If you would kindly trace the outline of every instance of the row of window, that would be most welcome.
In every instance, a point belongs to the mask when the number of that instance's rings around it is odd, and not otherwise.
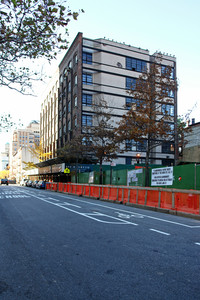
[[[162,104],[161,106],[161,110],[162,114],[172,116],[173,118],[174,114],[174,105],[170,104]],[[142,106],[142,100],[136,99],[130,97],[126,97],[126,108],[129,109],[134,105],[136,106],[136,108],[140,106],[141,104]]]
[[[126,78],[126,89],[131,90],[135,90],[136,84],[136,80],[135,78],[127,77]],[[88,85],[92,85],[93,81],[92,74],[90,73],[83,73],[82,76],[82,83]],[[163,89],[163,93],[165,93],[167,97],[174,98],[174,91],[170,90],[167,87]]]
[[[131,151],[146,152],[147,148],[147,141],[145,140],[142,142],[136,142],[133,140],[127,140],[126,143],[126,149],[127,151]],[[162,149],[162,153],[169,153],[173,154],[174,152],[174,143],[173,143],[169,141],[163,141],[161,145]]]
[[[139,59],[128,57],[126,57],[126,68],[127,70],[131,70],[139,72],[141,72],[147,69],[147,62]],[[92,53],[87,52],[83,51],[82,56],[83,63],[88,64],[92,64]]]

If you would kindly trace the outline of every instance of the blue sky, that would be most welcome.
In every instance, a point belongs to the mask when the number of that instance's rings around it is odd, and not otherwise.
[[[71,43],[79,31],[86,37],[94,39],[104,37],[149,50],[152,55],[156,50],[177,56],[177,75],[179,84],[178,97],[178,114],[184,114],[197,103],[196,107],[191,114],[191,118],[195,116],[196,122],[200,121],[200,61],[199,57],[200,51],[200,0],[170,0],[166,1],[158,0],[145,0],[141,1],[131,0],[118,1],[110,0],[103,0],[99,1],[89,0],[69,0],[67,3],[72,10],[84,9],[86,11],[79,16],[78,21],[71,21],[69,25],[69,42]],[[16,92],[12,92],[5,88],[0,88],[2,104],[6,100],[7,105],[0,108],[0,113],[9,112],[16,118],[21,118],[25,125],[30,121],[34,119],[39,119],[41,97],[39,97],[40,93],[45,87],[40,85],[36,89],[37,97],[29,97],[20,95]],[[56,67],[59,63],[63,55],[62,53],[57,60],[53,62],[51,68],[47,66],[48,72],[54,71]],[[3,144],[6,139],[1,139]]]

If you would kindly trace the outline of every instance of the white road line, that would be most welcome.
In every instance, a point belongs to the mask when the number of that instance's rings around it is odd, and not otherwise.
[[[135,215],[137,215],[141,217],[144,217],[152,219],[163,222],[170,223],[172,224],[181,226],[189,228],[200,228],[200,225],[189,225],[177,222],[172,221],[159,218],[150,216],[147,215],[134,212],[132,213]],[[100,204],[94,203],[92,203],[88,201],[86,202],[92,205],[103,207],[108,209],[120,211],[130,214],[132,212],[122,209],[114,208]],[[59,194],[60,197],[64,197],[68,199],[76,201],[85,203],[85,201],[83,200],[77,199],[72,197],[64,196],[63,194],[63,196]]]
[[[66,202],[58,204],[60,205],[63,206],[61,205],[73,206],[78,208],[82,208],[80,206],[68,203],[69,202]]]
[[[200,228],[200,225],[189,225],[182,223],[172,221],[159,218],[150,216],[147,215],[134,212],[132,213],[135,215],[137,215],[141,217],[144,217],[152,219],[163,222],[168,223],[193,229],[194,228]],[[96,206],[102,207],[113,210],[124,212],[129,214],[132,212],[128,211],[124,210],[125,209],[113,208],[105,205],[94,203],[90,203],[92,202],[87,201],[87,205],[88,204]],[[75,198],[77,196],[72,197],[65,195],[63,195],[59,194],[58,196],[63,198],[84,203],[86,203],[86,201]],[[26,193],[25,191],[24,193]]]
[[[164,232],[154,229],[148,229],[150,230],[164,235],[168,235],[169,236],[171,234]]]
[[[49,197],[46,199],[49,200],[49,199],[55,201],[59,202],[61,201],[56,199]]]
[[[117,224],[122,225],[126,224],[133,225],[137,226],[139,224],[137,224],[116,218],[108,215],[102,214],[96,214],[96,216],[101,216],[116,220],[119,222],[114,222],[101,220],[97,218],[95,218],[86,213],[81,213],[74,210],[68,208],[64,206],[57,203],[52,202],[43,198],[40,198],[36,196],[33,196],[36,198],[40,200],[56,206],[64,209],[77,214],[82,216],[88,218],[92,219],[98,222],[109,224]]]
[[[196,242],[195,244],[200,246],[200,243],[198,243]]]

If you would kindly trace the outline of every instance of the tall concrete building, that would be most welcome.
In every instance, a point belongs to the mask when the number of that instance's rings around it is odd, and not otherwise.
[[[109,108],[111,109],[114,122],[117,123],[130,107],[131,99],[127,92],[131,86],[141,74],[143,68],[149,66],[149,64],[155,60],[156,54],[150,55],[149,51],[103,38],[97,39],[90,39],[83,37],[83,33],[78,33],[75,39],[61,62],[59,66],[58,99],[58,122],[57,147],[61,148],[76,135],[82,132],[85,125],[94,126],[94,104],[102,100],[106,101]],[[174,141],[167,142],[163,141],[162,145],[158,145],[151,158],[151,163],[163,165],[171,165],[174,161]],[[136,163],[138,152],[140,156],[140,162],[144,162],[146,153],[145,148],[141,143],[137,143],[130,146],[130,142],[125,153],[119,153],[116,163],[121,164],[131,164]],[[177,94],[171,96],[171,104],[162,109],[168,110],[173,119],[172,125],[176,124],[177,106]],[[162,54],[162,67],[171,66],[173,69],[173,75],[176,79],[176,58],[170,55]],[[46,118],[46,114],[43,107],[41,118],[41,135],[43,138],[43,144],[47,146],[49,127],[45,127]],[[51,148],[44,147],[46,152]]]

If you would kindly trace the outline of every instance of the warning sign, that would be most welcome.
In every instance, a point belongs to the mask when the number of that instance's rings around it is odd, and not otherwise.
[[[172,185],[173,183],[173,167],[165,167],[167,168],[162,168],[152,169],[152,173],[151,186],[155,186]]]
[[[64,173],[66,174],[70,174],[70,169],[66,168],[65,167]]]

